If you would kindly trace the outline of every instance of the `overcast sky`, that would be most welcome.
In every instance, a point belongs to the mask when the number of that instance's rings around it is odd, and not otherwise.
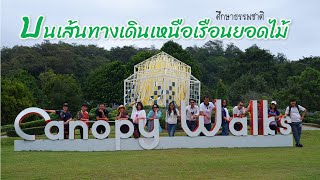
[[[198,20],[208,17],[218,25],[238,24],[243,25],[249,22],[239,21],[215,21],[216,11],[219,10],[223,13],[255,13],[263,10],[265,14],[265,21],[253,21],[249,23],[257,25],[266,24],[266,19],[272,17],[288,19],[292,20],[288,39],[284,40],[250,40],[246,39],[238,40],[224,40],[224,44],[232,42],[241,49],[243,50],[255,44],[262,48],[270,50],[274,55],[279,52],[283,53],[291,60],[296,60],[305,56],[320,56],[320,0],[295,1],[291,0],[247,0],[229,1],[199,0],[195,1],[177,0],[103,0],[92,0],[88,1],[72,0],[11,0],[1,0],[1,46],[7,46],[22,45],[31,46],[37,43],[41,43],[43,39],[35,40],[20,40],[19,35],[23,25],[21,17],[27,15],[31,17],[34,23],[39,15],[46,16],[45,25],[66,25],[68,19],[75,19],[79,20],[81,25],[126,25],[128,20],[133,19],[143,25],[169,25],[172,20],[183,17],[186,24],[195,25]],[[81,44],[96,44],[107,49],[111,47],[129,45],[134,45],[138,47],[149,47],[154,44],[159,49],[166,40],[123,40],[102,39],[98,40],[68,40],[65,42],[73,42]],[[187,40],[181,39],[176,41],[184,47],[196,45],[201,46],[210,39],[202,40]]]

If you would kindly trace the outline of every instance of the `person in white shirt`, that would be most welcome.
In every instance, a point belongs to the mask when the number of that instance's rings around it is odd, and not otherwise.
[[[203,115],[204,117],[204,124],[205,128],[209,131],[211,130],[211,119],[212,113],[215,108],[214,104],[211,101],[210,103],[210,98],[207,96],[205,96],[203,100],[204,100],[200,105],[200,115]],[[202,133],[199,135],[203,136],[204,134]]]
[[[195,106],[195,101],[194,99],[190,99],[189,102],[191,104],[186,107],[186,113],[187,113],[186,117],[188,128],[192,131],[194,131],[196,127],[196,122],[198,115],[199,117],[200,110],[199,112],[199,108],[196,104]]]
[[[239,117],[237,118],[242,118],[246,116],[246,110],[245,110],[243,101],[239,101],[237,105],[237,107],[236,105],[233,109],[233,116],[234,118]],[[237,123],[234,125],[234,129],[238,131],[241,130],[242,126],[241,123],[237,122],[239,123]]]
[[[134,136],[135,138],[140,137],[140,132],[138,126],[139,128],[139,121],[144,121],[144,124],[146,124],[146,113],[144,109],[143,108],[143,104],[141,102],[137,102],[136,104],[134,103],[132,107],[132,111],[131,118],[133,120],[134,128],[135,129]]]
[[[285,112],[285,116],[283,117],[289,116],[293,122],[290,124],[292,128],[292,132],[296,143],[296,147],[303,147],[302,143],[301,145],[300,142],[301,135],[302,129],[302,122],[304,119],[307,109],[297,104],[297,102],[295,99],[291,99],[293,100],[290,100],[290,106],[287,107]],[[300,111],[303,111],[303,113],[301,117]]]
[[[232,117],[230,117],[227,107],[227,100],[222,100],[222,121],[221,125],[222,127],[222,131],[220,135],[228,136],[229,134],[229,123],[232,119]]]
[[[170,137],[174,136],[177,126],[177,120],[179,115],[180,117],[179,111],[176,107],[174,102],[170,102],[169,105],[168,109],[166,113],[166,128]]]

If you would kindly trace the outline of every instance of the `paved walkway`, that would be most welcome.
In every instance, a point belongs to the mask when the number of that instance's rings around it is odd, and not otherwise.
[[[302,130],[320,130],[320,128],[312,126],[304,125],[303,124]]]

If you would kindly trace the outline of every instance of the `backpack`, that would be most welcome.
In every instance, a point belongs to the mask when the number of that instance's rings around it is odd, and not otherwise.
[[[291,113],[291,110],[292,106],[289,106],[289,117]],[[298,110],[298,112],[300,112],[299,107],[299,105],[296,106]]]

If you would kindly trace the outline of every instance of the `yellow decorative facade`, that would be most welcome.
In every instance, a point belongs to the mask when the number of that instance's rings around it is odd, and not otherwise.
[[[171,101],[175,101],[179,106],[180,100],[184,100],[188,101],[190,97],[194,99],[199,104],[200,96],[200,81],[191,75],[191,67],[164,52],[161,52],[148,59],[134,66],[134,73],[126,79],[124,81],[124,104],[129,104],[132,102],[139,100],[145,105],[151,105],[156,102],[160,106],[167,106]]]

